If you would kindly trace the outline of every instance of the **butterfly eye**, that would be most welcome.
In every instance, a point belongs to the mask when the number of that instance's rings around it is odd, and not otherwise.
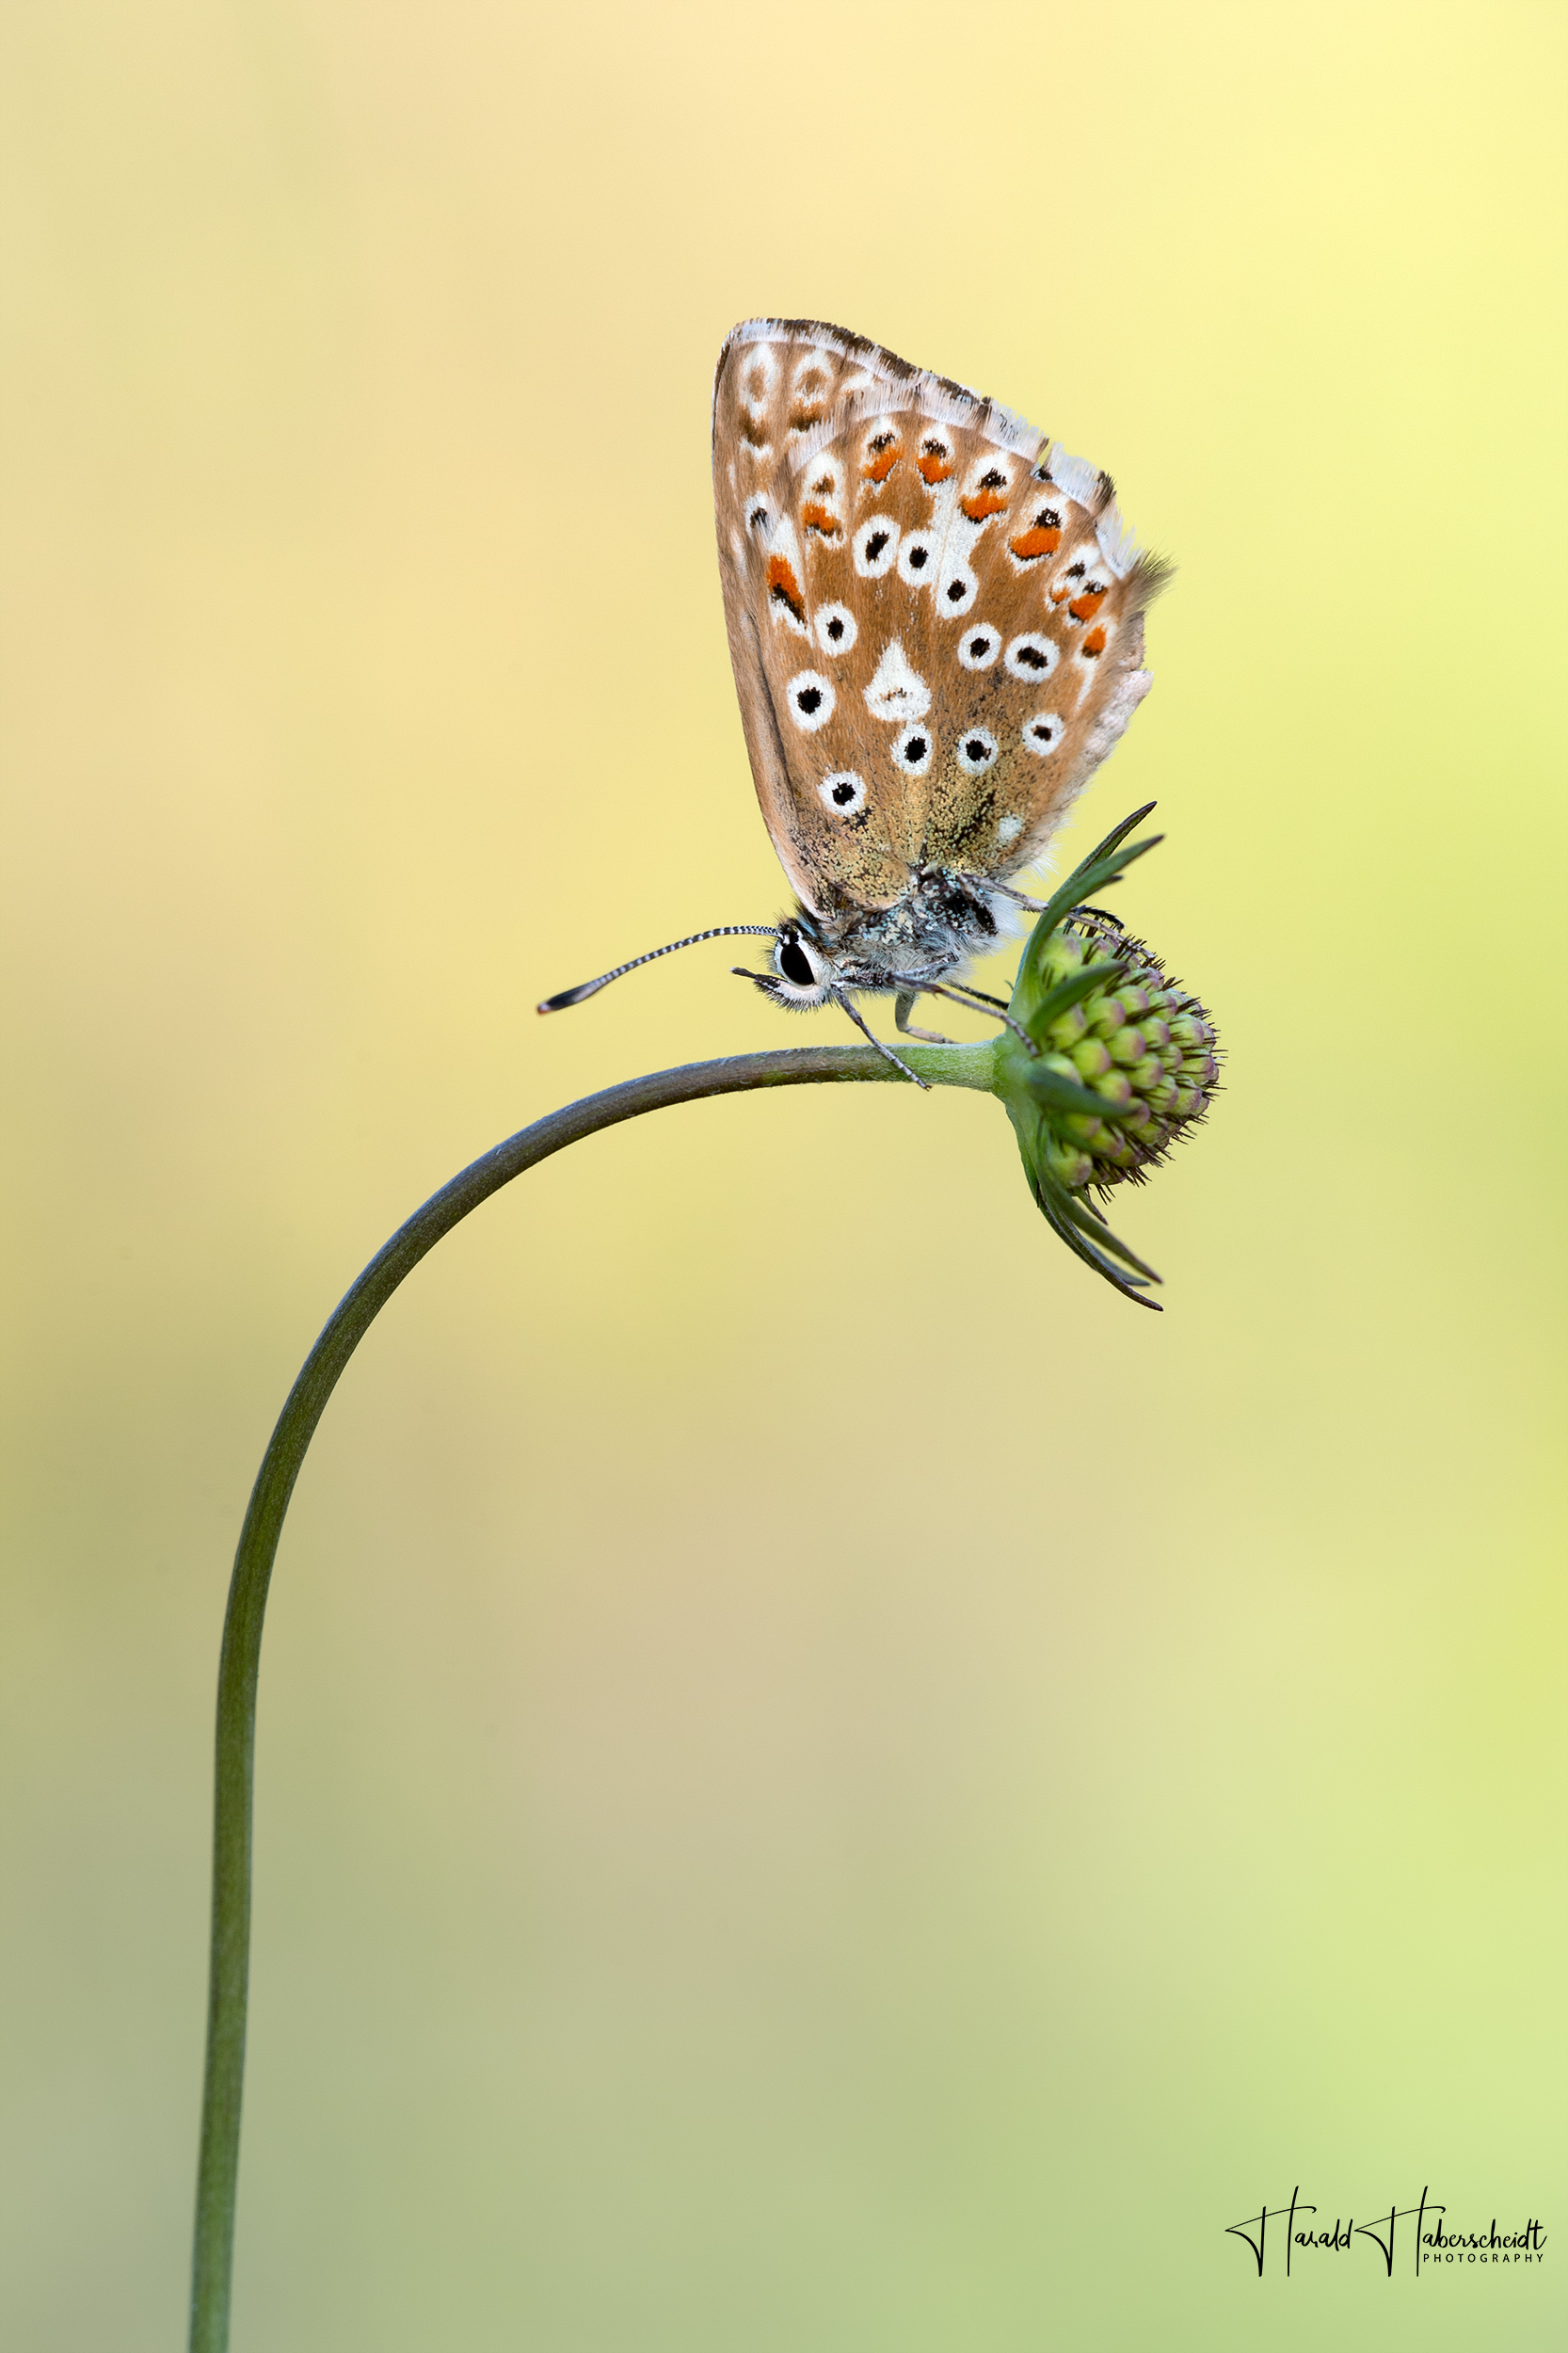
[[[1056,748],[1064,734],[1064,722],[1058,713],[1041,711],[1026,721],[1022,730],[1022,740],[1025,750],[1036,757],[1045,757]]]
[[[899,525],[889,518],[874,517],[862,525],[855,536],[854,548],[856,569],[863,578],[881,578],[892,568],[898,552]]]
[[[993,664],[1000,648],[1000,634],[988,624],[967,632],[959,643],[958,656],[961,665],[971,671],[984,670]]]
[[[817,973],[809,957],[797,937],[791,936],[780,937],[775,952],[776,967],[783,977],[796,986],[804,988],[814,987],[817,983]]]
[[[812,732],[823,727],[832,715],[836,700],[835,689],[824,677],[810,671],[801,671],[789,681],[787,697],[795,725],[804,731]]]
[[[824,778],[818,788],[824,802],[837,814],[847,816],[855,815],[865,806],[866,789],[863,778],[855,771],[842,771],[831,774]]]
[[[816,632],[824,649],[832,653],[844,654],[851,650],[857,640],[858,629],[854,614],[842,603],[831,603],[821,608],[816,616]]]
[[[1058,648],[1050,638],[1035,632],[1016,636],[1008,646],[1005,657],[1005,667],[1012,676],[1024,680],[1042,679],[1049,675],[1056,665],[1059,657]]]
[[[996,739],[984,728],[970,728],[961,737],[957,749],[958,762],[964,773],[972,776],[984,774],[998,760],[999,748]]]
[[[935,544],[930,533],[910,533],[903,540],[899,548],[897,562],[900,576],[913,585],[921,584],[931,572],[935,562]]]
[[[923,776],[930,767],[933,749],[932,736],[926,728],[919,727],[906,729],[897,742],[894,754],[896,764],[905,775]]]

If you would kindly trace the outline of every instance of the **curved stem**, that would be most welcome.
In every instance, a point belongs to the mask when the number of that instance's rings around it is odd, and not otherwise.
[[[273,1561],[296,1480],[326,1403],[360,1338],[401,1282],[447,1232],[517,1176],[583,1137],[659,1108],[740,1091],[812,1083],[897,1080],[901,1074],[872,1047],[791,1048],[688,1065],[628,1081],[568,1106],[523,1129],[472,1163],[421,1207],[374,1257],[328,1319],[285,1401],[254,1484],[238,1545],[226,1613],[218,1680],[209,2009],[193,2265],[190,2353],[227,2353],[248,1996],[255,1710],[264,1615]],[[906,1060],[928,1082],[991,1091],[994,1059],[990,1041],[976,1045],[904,1048]]]

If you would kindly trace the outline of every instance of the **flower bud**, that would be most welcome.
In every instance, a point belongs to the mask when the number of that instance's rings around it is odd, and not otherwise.
[[[1007,1106],[1035,1200],[1059,1236],[1101,1274],[1145,1305],[1144,1288],[1159,1279],[1109,1230],[1092,1199],[1127,1179],[1140,1182],[1207,1113],[1218,1086],[1215,1028],[1203,1006],[1165,972],[1154,952],[1090,905],[1158,837],[1123,847],[1137,816],[1111,834],[1054,892],[1024,951],[1008,1013],[1014,1024],[996,1044],[995,1088]]]

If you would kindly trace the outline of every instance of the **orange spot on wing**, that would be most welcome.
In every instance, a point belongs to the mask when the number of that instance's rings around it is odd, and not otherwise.
[[[926,452],[919,458],[918,465],[920,473],[928,486],[933,486],[951,475],[954,470],[952,460],[936,452]]]
[[[879,485],[888,479],[899,460],[899,452],[894,448],[882,451],[861,469],[864,479]]]
[[[1005,495],[995,491],[982,490],[961,501],[961,510],[968,519],[974,521],[981,521],[1005,508],[1007,502]]]
[[[1098,609],[1107,592],[1103,589],[1096,589],[1084,593],[1073,599],[1067,608],[1073,618],[1081,622],[1090,619]]]
[[[1009,545],[1012,552],[1022,561],[1031,562],[1056,552],[1060,544],[1062,536],[1060,528],[1049,526],[1035,526],[1011,539]]]
[[[840,523],[828,507],[816,502],[807,502],[802,505],[801,514],[804,528],[830,538],[840,535]]]
[[[1107,643],[1107,632],[1103,625],[1091,630],[1082,642],[1081,652],[1084,657],[1091,659],[1097,658],[1103,651]]]
[[[776,554],[768,562],[767,583],[770,598],[783,603],[797,621],[804,622],[805,616],[804,600],[792,568],[785,557]]]

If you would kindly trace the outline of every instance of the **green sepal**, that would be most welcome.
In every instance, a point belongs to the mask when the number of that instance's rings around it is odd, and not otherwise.
[[[1162,837],[1150,837],[1146,841],[1122,849],[1128,836],[1157,806],[1152,800],[1122,821],[1074,868],[1047,903],[1037,929],[1051,930],[1077,905],[1083,903],[1090,893],[1116,876],[1124,867],[1155,844]]]
[[[1151,1275],[1146,1277],[1125,1271],[1093,1246],[1070,1212],[1071,1198],[1048,1177],[1041,1177],[1035,1188],[1038,1204],[1056,1235],[1080,1258],[1125,1297],[1144,1307],[1162,1313],[1160,1303],[1144,1296],[1146,1281],[1160,1279]],[[1106,1228],[1107,1241],[1114,1240]]]
[[[1080,905],[1115,881],[1126,868],[1160,843],[1164,836],[1153,835],[1084,863],[1071,874],[1048,902],[1036,928],[1040,936],[1047,936]]]
[[[1139,1275],[1150,1282],[1160,1282],[1160,1275],[1117,1237],[1108,1224],[1086,1201],[1064,1189],[1063,1196],[1066,1214],[1072,1218],[1074,1224],[1097,1245],[1113,1253]]]
[[[1066,877],[1043,908],[1021,957],[1009,1011],[1030,1027],[1038,1019],[1038,1008],[1032,1000],[1037,988],[1044,995],[1040,967],[1048,941],[1075,908],[1117,880],[1125,869],[1159,843],[1161,837],[1154,836],[1124,846],[1127,834],[1156,806],[1152,802],[1122,822]]]

